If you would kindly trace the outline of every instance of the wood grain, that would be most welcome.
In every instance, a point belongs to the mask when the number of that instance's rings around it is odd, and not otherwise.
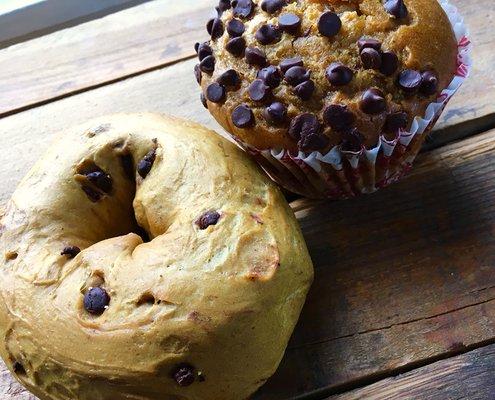
[[[423,365],[450,354],[455,354],[495,338],[495,158],[495,130],[421,155],[416,169],[405,181],[366,198],[326,204],[318,204],[304,200],[293,203],[315,265],[316,277],[306,305],[285,357],[277,373],[256,396],[256,400],[320,399],[342,389],[395,374],[405,369]],[[19,388],[10,379],[0,383],[15,391]]]
[[[1,50],[0,59],[0,116],[43,102],[53,100],[65,95],[90,88],[135,74],[162,67],[170,63],[192,56],[194,52],[193,45],[196,41],[205,40],[207,36],[205,25],[208,18],[214,11],[215,0],[183,0],[179,2],[168,0],[156,0],[112,15]]]
[[[332,397],[326,400],[446,400],[450,399],[463,400],[495,400],[495,345],[490,345],[453,358],[447,359],[393,378],[386,379],[370,386],[341,395]]]
[[[325,395],[348,386],[385,376],[412,366],[425,364],[439,357],[495,338],[495,196],[495,130],[421,155],[416,169],[405,181],[368,197],[335,203],[317,204],[304,200],[293,203],[315,265],[315,280],[299,323],[282,364],[274,378],[265,386],[256,399],[283,400],[304,394]]]
[[[177,61],[193,56],[193,45],[195,41],[206,39],[205,23],[212,10],[216,0],[183,0],[179,2],[168,0],[158,0],[91,22],[18,45],[0,51],[0,116],[4,116],[37,104],[47,102],[130,76],[156,69]],[[491,51],[495,43],[495,37],[491,31],[495,16],[495,9],[492,5],[492,0],[481,0],[474,2],[451,0],[459,8],[471,30],[471,36],[474,43],[474,56],[475,62],[472,77],[453,100],[437,127],[449,130],[449,136],[463,137],[474,131],[478,133],[495,125],[495,102],[493,96],[495,85],[495,52]],[[440,136],[440,142],[432,145],[437,146],[443,143]],[[457,129],[459,124],[464,124],[463,129]]]

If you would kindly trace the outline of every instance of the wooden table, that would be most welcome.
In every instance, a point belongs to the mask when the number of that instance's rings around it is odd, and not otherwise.
[[[475,45],[475,65],[473,75],[450,104],[412,173],[401,183],[364,198],[327,204],[301,199],[292,202],[315,264],[316,278],[300,321],[278,372],[253,398],[260,400],[317,399],[339,400],[362,399],[438,399],[495,400],[495,129],[495,36],[492,29],[495,19],[493,0],[453,0],[465,16]],[[206,37],[204,24],[215,2],[211,0],[158,0],[0,51],[0,148],[3,166],[0,170],[0,203],[6,202],[20,179],[47,147],[55,133],[65,127],[105,113],[145,110],[170,113],[195,120],[221,131],[197,99],[198,91],[192,72],[195,62],[192,44]],[[0,400],[33,400],[0,365]]]

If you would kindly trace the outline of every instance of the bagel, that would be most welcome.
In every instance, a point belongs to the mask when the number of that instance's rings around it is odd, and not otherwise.
[[[0,355],[19,381],[42,400],[245,400],[274,373],[282,357],[301,310],[313,276],[312,263],[295,217],[278,189],[238,147],[198,124],[153,114],[111,115],[65,131],[21,182],[7,206],[0,227]]]

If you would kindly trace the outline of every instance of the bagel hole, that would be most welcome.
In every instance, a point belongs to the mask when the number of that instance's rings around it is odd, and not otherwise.
[[[10,251],[6,253],[5,256],[6,261],[12,261],[18,258],[18,253],[14,251]]]
[[[157,301],[154,295],[150,292],[144,292],[140,297],[136,303],[137,307],[144,306],[152,306],[156,304],[160,304],[162,302],[159,300]]]
[[[76,173],[80,175],[86,175],[93,172],[104,172],[101,168],[97,166],[95,162],[91,160],[83,160],[76,168]]]
[[[120,160],[123,171],[126,178],[133,182],[135,181],[134,162],[134,161],[133,157],[131,153],[125,153],[121,155],[120,156]]]

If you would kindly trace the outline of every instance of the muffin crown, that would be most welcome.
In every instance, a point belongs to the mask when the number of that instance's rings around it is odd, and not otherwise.
[[[207,28],[212,40],[196,46],[200,62],[194,70],[202,88],[204,103],[215,118],[226,130],[246,144],[259,149],[285,149],[304,152],[319,151],[323,153],[339,143],[344,151],[357,151],[375,146],[381,134],[392,140],[403,130],[408,130],[415,116],[422,116],[426,108],[451,81],[456,69],[456,42],[449,19],[436,0],[297,0],[221,1],[217,8],[218,16],[208,22]],[[225,73],[236,74],[235,85],[221,84]]]

